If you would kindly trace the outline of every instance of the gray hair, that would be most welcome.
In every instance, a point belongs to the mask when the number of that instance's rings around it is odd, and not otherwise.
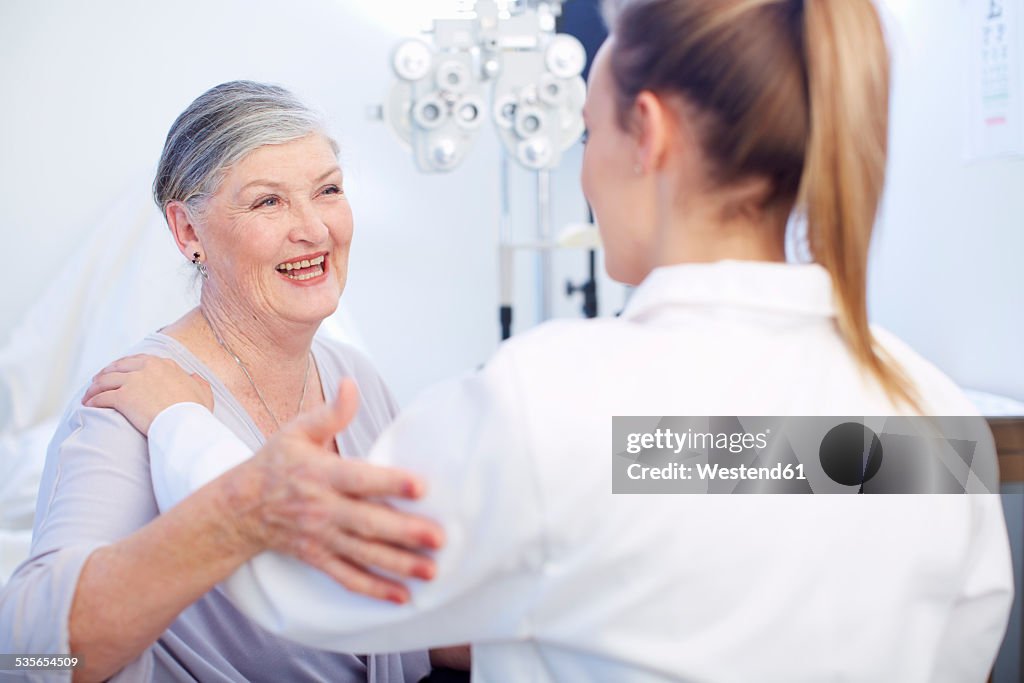
[[[216,192],[228,169],[259,147],[289,142],[319,132],[329,141],[337,156],[338,144],[328,135],[322,118],[303,104],[289,91],[279,86],[249,81],[231,81],[213,87],[194,100],[175,120],[167,136],[153,185],[153,198],[166,217],[166,206],[173,201],[182,201],[192,216],[201,215],[205,201]]]

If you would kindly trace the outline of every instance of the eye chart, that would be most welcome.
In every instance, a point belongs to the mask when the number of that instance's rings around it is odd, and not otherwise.
[[[968,161],[1009,156],[1024,155],[1024,73],[1021,68],[1021,53],[1024,48],[1020,26],[1024,0],[967,0],[963,5],[966,29],[970,31],[967,60],[968,95],[969,99],[966,144],[966,154]]]

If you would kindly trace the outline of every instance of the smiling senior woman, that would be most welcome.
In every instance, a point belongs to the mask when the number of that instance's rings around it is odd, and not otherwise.
[[[70,405],[49,448],[37,509],[31,555],[0,594],[0,652],[77,653],[85,660],[75,679],[417,681],[430,670],[426,652],[365,657],[314,650],[270,635],[234,609],[215,585],[252,557],[269,548],[304,560],[354,591],[397,602],[408,599],[405,587],[367,571],[369,564],[399,576],[431,577],[434,563],[413,551],[441,545],[443,532],[435,525],[359,497],[389,495],[417,498],[424,486],[411,475],[342,458],[256,458],[159,517],[150,476],[147,440],[126,419],[90,395]],[[114,373],[143,366],[170,382],[179,366],[207,382],[195,384],[197,401],[212,407],[216,417],[255,450],[285,422],[332,399],[341,378],[354,378],[364,400],[352,428],[336,441],[328,434],[319,439],[337,453],[365,453],[396,411],[391,395],[366,359],[350,348],[316,337],[321,322],[334,312],[345,285],[353,222],[337,160],[337,148],[316,116],[282,88],[250,82],[230,82],[206,91],[177,118],[168,135],[153,190],[181,253],[195,265],[203,280],[200,306],[146,339],[135,350],[161,359],[134,356],[106,368]]]

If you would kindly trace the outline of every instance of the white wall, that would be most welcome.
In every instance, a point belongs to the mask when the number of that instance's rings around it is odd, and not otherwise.
[[[185,105],[206,88],[229,79],[248,78],[282,83],[327,112],[344,146],[343,159],[358,225],[349,286],[341,304],[403,403],[430,381],[477,366],[493,352],[497,338],[496,295],[497,144],[486,127],[466,164],[450,176],[422,176],[385,125],[366,120],[365,106],[381,101],[391,80],[387,57],[400,32],[379,22],[382,17],[405,18],[400,28],[407,31],[412,3],[344,0],[230,0],[163,3],[5,0],[0,6],[0,225],[8,256],[0,277],[0,345],[49,278],[121,190],[151,176],[169,124]],[[892,15],[900,21],[890,187],[872,268],[873,315],[966,385],[1024,398],[1024,368],[1019,351],[1024,340],[1024,269],[1015,266],[1024,256],[1024,163],[1018,160],[964,166],[960,161],[963,85],[959,75],[959,1],[890,0]],[[557,225],[582,218],[584,204],[577,185],[579,153],[574,149],[553,179]],[[561,297],[565,278],[583,279],[584,255],[568,254],[556,258],[556,314],[576,315],[580,300]],[[534,210],[531,177],[520,171],[513,174],[513,200],[521,234],[527,237]],[[519,257],[517,330],[535,321],[528,257]],[[602,314],[622,307],[623,289],[603,282]]]
[[[870,304],[874,319],[894,332],[964,386],[1024,399],[1024,158],[967,163],[963,162],[967,98],[966,45],[970,28],[961,15],[963,4],[979,0],[886,0],[887,8],[893,20],[894,84],[892,107],[892,139],[887,196],[874,247]],[[1019,15],[1024,17],[1024,0],[1003,0],[1017,5]],[[1018,36],[1024,54],[1024,35]]]

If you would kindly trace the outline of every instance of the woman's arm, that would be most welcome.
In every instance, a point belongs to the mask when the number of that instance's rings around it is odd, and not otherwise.
[[[82,569],[75,591],[68,622],[70,652],[83,657],[84,665],[75,671],[74,681],[106,680],[149,647],[181,612],[254,555],[259,549],[235,529],[224,480],[217,480],[121,541],[99,548],[90,555]]]
[[[83,657],[85,665],[75,678],[82,680],[104,680],[135,658],[156,639],[184,609],[258,553],[271,548],[287,552],[317,566],[350,590],[398,603],[408,600],[408,590],[398,582],[373,575],[349,558],[359,552],[343,543],[353,526],[373,525],[373,535],[384,540],[394,556],[382,555],[359,558],[383,566],[400,575],[427,578],[434,572],[432,562],[398,547],[435,546],[441,534],[433,525],[390,512],[385,516],[359,508],[363,503],[346,495],[402,495],[410,490],[408,475],[378,468],[362,477],[348,469],[336,458],[317,458],[328,466],[312,468],[332,486],[341,481],[347,493],[319,490],[310,495],[306,492],[326,486],[300,474],[285,485],[272,484],[287,481],[298,460],[256,459],[221,475],[127,538],[93,552],[82,569],[69,619],[70,650]],[[367,547],[380,542],[363,541]]]
[[[172,514],[153,521],[159,512],[153,499],[145,439],[114,411],[72,407],[61,421],[49,449],[41,483],[30,557],[15,572],[0,594],[0,651],[15,653],[81,654],[84,665],[74,673],[79,680],[104,680],[130,662],[141,675],[152,666],[149,655],[140,657],[177,613],[250,555],[230,532],[230,518],[217,501],[216,486],[191,497]]]
[[[147,434],[156,415],[172,404],[194,402],[212,412],[212,394],[208,384],[198,375],[188,375],[176,364],[166,359],[137,355],[120,359],[97,374],[82,400],[84,405],[112,408],[120,412],[143,434]],[[174,458],[165,464],[164,470],[182,478],[179,486],[193,490],[223,473],[243,464],[253,456],[228,430],[221,429],[219,436],[206,429],[200,436],[206,451],[217,456],[196,459]],[[328,413],[329,423],[314,428],[303,422],[291,425],[285,437],[295,439],[297,429],[306,440],[323,446],[347,426],[359,403],[353,385],[347,382],[340,390],[344,411]],[[433,574],[433,564],[410,568],[407,561],[400,557],[389,561],[386,555],[391,549],[384,544],[370,544],[361,539],[349,546],[349,562],[360,559],[363,564],[387,568],[400,575],[428,578]],[[380,577],[348,567],[338,559],[323,558],[339,567],[338,580],[352,591],[378,596],[381,590],[373,585]],[[466,670],[471,666],[469,646],[458,646],[431,651],[431,662],[435,666]],[[181,508],[220,483],[215,481],[175,507],[175,493],[165,480],[157,479],[154,483],[154,492],[162,508],[169,511],[165,517],[175,516]],[[349,461],[348,476],[339,480],[339,484],[349,487],[360,476],[368,478],[358,488],[366,488],[379,470],[358,461]],[[387,584],[387,599],[400,604],[408,598],[404,587]],[[260,496],[235,495],[234,507],[251,508],[261,504]],[[209,516],[201,512],[195,520],[182,519],[183,526],[196,526]],[[162,570],[179,564],[173,556],[158,564]],[[249,557],[227,564],[229,573]],[[361,532],[368,537],[384,531],[367,528]],[[211,538],[218,536],[223,530],[214,529],[203,534]],[[203,574],[210,574],[214,567],[204,564]],[[429,547],[435,546],[435,540],[427,538],[423,542]],[[215,504],[224,496],[206,496]],[[216,575],[212,580],[219,583],[226,575]],[[256,458],[249,466],[254,469],[260,459]],[[110,615],[113,620],[124,621],[115,615]],[[159,611],[159,605],[152,607],[153,612]],[[372,514],[366,517],[372,525]]]
[[[184,609],[257,552],[270,548],[302,556],[354,589],[397,602],[407,598],[406,587],[370,573],[352,558],[352,530],[370,531],[357,549],[384,545],[391,553],[368,557],[398,576],[430,576],[433,563],[408,549],[438,546],[443,535],[436,525],[364,502],[358,496],[416,496],[423,484],[406,473],[362,465],[354,468],[337,457],[256,459],[217,478],[159,518],[149,471],[146,440],[118,412],[82,406],[69,410],[51,446],[41,489],[31,556],[0,593],[0,652],[73,652],[83,657],[85,667],[75,672],[79,680],[104,679],[136,661]],[[143,672],[149,663],[140,661],[133,665]]]
[[[430,481],[430,490],[413,508],[398,500],[395,506],[441,521],[448,540],[437,556],[437,579],[428,583],[411,583],[411,604],[398,607],[362,599],[347,592],[301,563],[267,552],[251,559],[223,583],[224,593],[240,610],[266,629],[314,648],[347,651],[379,652],[445,646],[462,642],[531,637],[530,614],[544,590],[543,570],[547,555],[542,498],[520,397],[509,354],[500,352],[485,370],[465,379],[447,382],[425,393],[383,433],[367,459],[371,464],[400,466]],[[200,406],[180,403],[159,414],[150,430],[151,466],[154,482],[165,491],[161,506],[183,498],[203,481],[201,464],[224,457],[245,457],[246,447]],[[253,459],[270,455],[327,454],[320,443],[303,436],[304,429],[291,422],[266,442]],[[326,412],[342,411],[354,388],[344,382],[336,405],[302,417],[300,423],[331,422]]]
[[[439,548],[444,536],[440,526],[396,511],[369,498],[389,497],[418,499],[424,492],[424,482],[402,471],[372,466],[358,460],[322,456],[314,450],[279,449],[266,451],[254,458],[222,424],[218,430],[200,430],[191,437],[204,443],[211,457],[194,460],[171,459],[167,467],[186,477],[190,492],[236,467],[227,480],[232,495],[232,516],[259,550],[271,549],[295,556],[323,571],[350,590],[393,602],[405,602],[409,593],[403,585],[370,572],[366,567],[375,567],[402,577],[433,578],[434,561],[413,551]],[[147,435],[154,417],[166,407],[181,403],[197,403],[212,412],[213,398],[209,385],[196,374],[189,375],[170,359],[140,354],[119,359],[97,374],[82,399],[83,405],[116,409],[142,433]],[[339,399],[342,411],[320,411],[326,420],[297,419],[280,438],[325,447],[353,420],[359,407],[355,386],[348,382]],[[158,502],[164,490],[160,479],[153,482]],[[221,438],[210,442],[210,433],[221,433]]]

